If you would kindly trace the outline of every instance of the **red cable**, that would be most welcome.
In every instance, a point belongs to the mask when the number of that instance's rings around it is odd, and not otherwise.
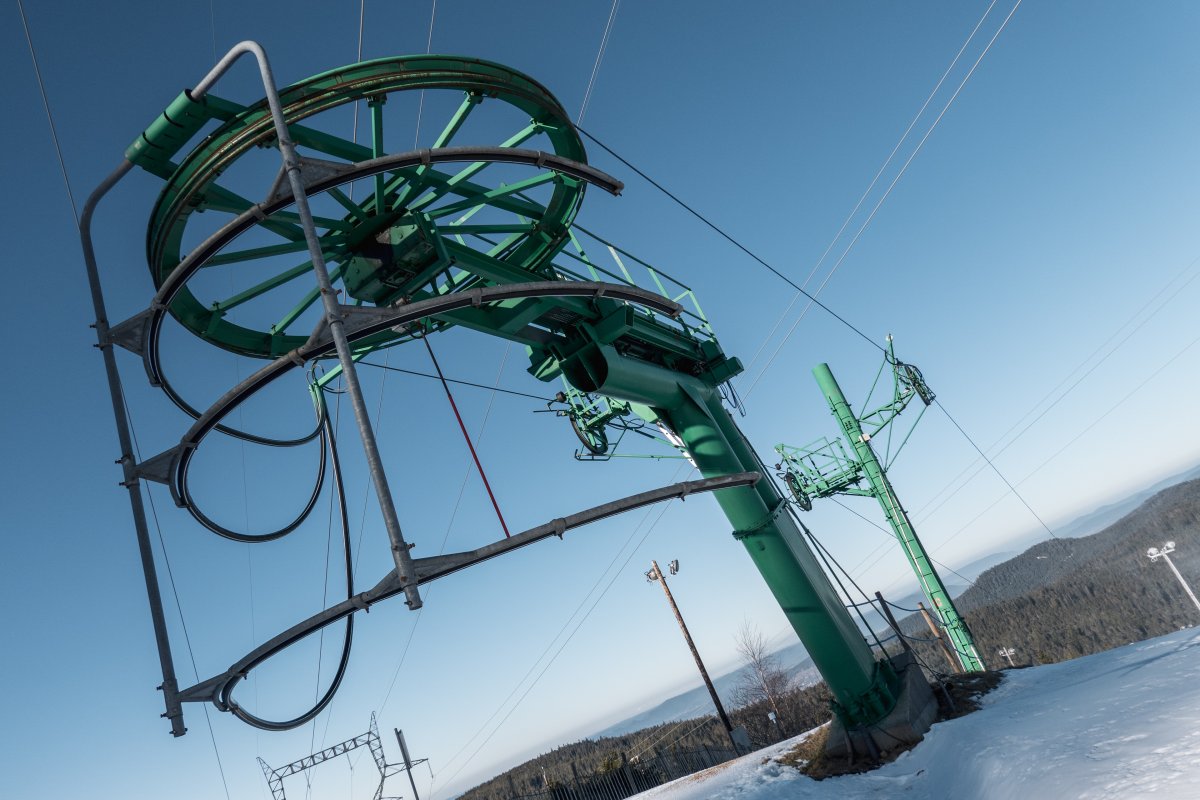
[[[510,538],[510,533],[481,463],[454,399],[448,384],[426,336],[421,338],[428,351],[438,376],[442,384],[461,431],[465,439],[473,459],[503,530],[506,538]]]

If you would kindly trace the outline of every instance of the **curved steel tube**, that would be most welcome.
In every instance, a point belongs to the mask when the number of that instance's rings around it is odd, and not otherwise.
[[[418,584],[428,582],[552,536],[561,537],[567,531],[622,513],[673,498],[754,484],[762,477],[761,473],[751,472],[682,482],[633,495],[554,520],[469,552],[415,560]],[[285,630],[249,653],[222,673],[182,691],[180,697],[183,702],[212,702],[219,710],[232,712],[248,723],[260,727],[258,719],[247,714],[232,699],[233,690],[255,667],[295,643],[339,620],[352,617],[355,612],[402,593],[406,587],[394,568],[373,588],[334,605]],[[298,727],[313,716],[297,717],[298,722],[287,727]],[[288,728],[274,727],[267,729],[282,730]]]

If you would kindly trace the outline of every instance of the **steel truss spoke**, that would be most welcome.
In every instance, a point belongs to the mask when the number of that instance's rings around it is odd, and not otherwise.
[[[307,261],[299,265],[270,278],[223,301],[215,302],[212,307],[214,311],[223,312],[247,302],[312,271],[312,261]]]
[[[454,191],[456,186],[477,174],[493,162],[489,161],[477,161],[449,177],[444,186],[435,187],[408,206],[413,210],[418,210],[427,206],[441,197],[448,191]],[[516,147],[531,138],[542,130],[542,126],[538,123],[532,123],[527,127],[499,145],[503,148]],[[403,206],[411,192],[411,188],[404,193],[399,194],[394,202],[393,207],[398,208]]]
[[[205,187],[202,197],[197,208],[201,210],[213,210],[240,215],[257,204],[238,194],[216,184],[212,183]],[[274,222],[268,219],[261,223],[262,227],[286,239],[293,241],[304,241],[303,229],[297,224],[292,224],[282,220]]]
[[[233,263],[237,263],[279,255],[301,252],[307,250],[307,244],[303,241],[267,246],[219,254],[209,259],[205,264],[205,268]]]
[[[555,181],[558,177],[556,173],[548,171],[507,186],[503,185],[495,189],[490,190],[479,196],[466,199],[437,208],[426,213],[430,218],[436,219],[481,205],[491,205],[493,201],[512,196],[517,193],[531,188]]]
[[[323,228],[327,231],[335,230],[347,232],[354,229],[354,224],[346,220],[313,215],[314,222],[318,228]],[[299,224],[299,215],[294,212],[281,211],[273,213],[272,218],[286,220]]]
[[[362,207],[355,202],[338,188],[334,187],[326,191],[332,198],[346,209],[351,216],[360,221],[366,221],[369,217]]]
[[[306,292],[302,300],[277,323],[271,327],[271,333],[276,334],[285,333],[290,325],[302,314],[320,299],[320,290],[318,286]],[[334,283],[341,278],[343,269],[340,265],[329,271],[330,282]]]

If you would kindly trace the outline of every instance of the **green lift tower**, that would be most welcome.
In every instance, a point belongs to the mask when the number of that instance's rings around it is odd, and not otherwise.
[[[887,475],[888,466],[880,462],[870,442],[888,427],[887,442],[891,443],[891,423],[916,395],[927,408],[935,398],[917,367],[897,360],[890,335],[885,360],[893,375],[893,392],[891,401],[859,418],[855,415],[828,365],[823,362],[813,369],[815,378],[832,411],[853,454],[848,453],[841,439],[820,439],[804,448],[776,445],[782,460],[783,478],[801,509],[812,510],[812,499],[842,494],[874,497],[878,501],[920,584],[923,592],[933,606],[950,640],[951,645],[964,671],[979,671],[985,668],[967,624],[958,611],[919,539]],[[888,453],[893,460],[907,441],[907,435],[894,453]]]
[[[174,735],[183,735],[182,703],[206,702],[268,731],[294,728],[314,718],[333,695],[348,658],[352,614],[401,593],[411,609],[421,607],[421,584],[587,522],[672,496],[710,490],[833,692],[839,719],[848,728],[915,742],[929,725],[932,697],[918,673],[872,653],[771,481],[760,479],[762,464],[723,403],[728,381],[743,370],[738,359],[725,354],[687,287],[644,264],[650,288],[637,287],[619,256],[633,257],[576,224],[586,188],[619,194],[622,183],[591,166],[578,131],[559,102],[536,80],[496,63],[455,55],[398,56],[351,64],[277,90],[263,48],[243,41],[194,87],[184,92],[136,139],[115,171],[91,194],[81,219],[81,236],[130,497],[163,673],[163,694]],[[457,327],[522,345],[533,379],[564,382],[578,396],[605,398],[592,414],[622,416],[626,408],[687,453],[704,477],[569,515],[467,553],[423,557],[411,554],[356,371],[370,354]],[[395,565],[374,588],[359,592],[348,572],[347,598],[276,635],[217,675],[190,687],[178,689],[139,483],[146,480],[168,484],[176,502],[212,532],[237,541],[267,543],[297,528],[313,503],[286,529],[258,536],[225,529],[204,515],[187,487],[193,455],[213,433],[285,447],[320,437],[334,452],[321,390],[343,375]],[[147,232],[147,258],[155,294],[146,308],[110,327],[91,238],[91,218],[100,200],[135,166],[164,183]],[[288,721],[260,720],[235,701],[234,689],[255,667],[306,636],[345,620],[343,658],[330,688],[314,708]],[[262,360],[263,366],[205,409],[191,407],[166,378],[158,336],[165,325],[179,326],[215,348]],[[132,452],[115,349],[139,355],[151,381],[192,420],[178,445],[141,462]],[[306,438],[277,442],[232,427],[230,415],[244,399],[306,367],[322,428]],[[244,106],[209,91],[243,55],[256,60],[267,97]],[[426,121],[444,112],[442,127],[426,149],[388,147],[411,140],[411,121],[423,101]],[[372,136],[369,145],[335,135],[356,103],[365,102]],[[588,256],[581,238],[612,254],[617,266],[609,270]],[[607,442],[581,434],[588,452],[604,451]],[[716,579],[714,589],[734,595],[733,587]]]

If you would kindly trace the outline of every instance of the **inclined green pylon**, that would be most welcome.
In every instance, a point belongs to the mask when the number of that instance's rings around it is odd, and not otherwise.
[[[878,663],[797,527],[786,511],[786,501],[768,479],[750,487],[722,490],[715,497],[735,530],[733,535],[741,541],[834,695],[837,711],[849,726],[865,725],[880,721],[894,706],[898,689],[897,677],[886,660]],[[762,469],[750,446],[720,401],[715,388],[687,375],[618,354],[612,346],[592,346],[559,364],[568,381],[581,391],[596,392],[649,409],[680,436],[701,474],[708,477]]]
[[[846,440],[852,447],[871,488],[869,493],[878,500],[909,562],[917,576],[923,591],[932,604],[950,639],[951,645],[965,671],[980,671],[986,668],[975,645],[970,631],[956,609],[951,598],[919,540],[912,525],[870,443],[870,438],[864,431],[827,364],[822,363],[812,370],[817,382],[842,430]]]

